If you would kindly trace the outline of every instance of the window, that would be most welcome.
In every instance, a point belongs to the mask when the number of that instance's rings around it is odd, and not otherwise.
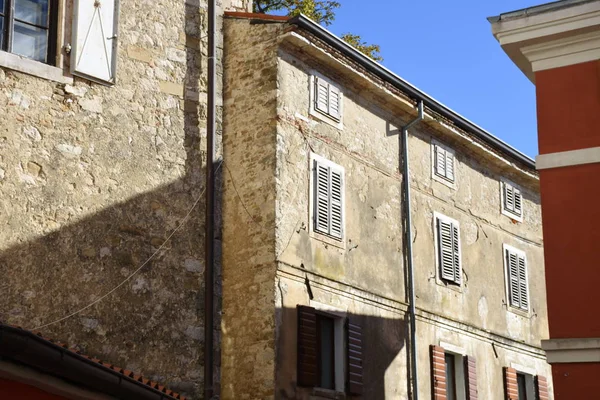
[[[516,220],[521,221],[523,216],[522,203],[523,203],[521,191],[513,185],[506,182],[501,182],[501,195],[502,213]]]
[[[459,226],[458,222],[445,216],[435,213],[434,217],[436,234],[437,260],[439,275],[444,282],[459,285],[461,284],[461,268],[460,245],[460,239]]]
[[[298,338],[297,379],[300,386],[347,392],[354,395],[362,395],[363,379],[363,372],[362,327],[346,318],[332,313],[325,312],[306,306],[298,306]]]
[[[517,373],[517,378],[518,398],[520,400],[526,400],[528,399],[527,392],[527,387],[526,378],[525,374],[519,373]]]
[[[549,399],[547,380],[544,376],[535,375],[535,370],[513,364],[513,367],[504,367],[504,383],[506,398],[508,400],[526,400]],[[527,372],[523,372],[524,368]]]
[[[314,231],[323,234],[330,236],[338,240],[343,239],[344,221],[344,168],[318,156],[312,154],[311,161],[313,172],[313,183],[312,187],[313,197],[312,207]]]
[[[443,347],[449,344],[441,344],[441,346],[431,346],[431,362],[433,383],[432,387],[434,400],[477,400],[477,383],[476,362],[474,357],[463,355],[464,350],[459,354],[453,350],[449,351]]]
[[[528,281],[527,272],[527,265],[525,253],[510,246],[504,244],[504,259],[507,282],[508,303],[511,307],[522,310],[529,311]]]
[[[316,112],[312,115],[320,116],[324,116],[336,122],[340,122],[342,115],[342,105],[343,95],[339,88],[334,85],[330,82],[323,78],[318,76],[311,76],[311,104],[311,110]]]
[[[56,55],[57,7],[58,0],[0,0],[0,49],[45,63],[54,64]]]
[[[455,179],[454,156],[454,152],[451,150],[437,143],[432,143],[433,169],[433,178],[445,184],[450,184],[454,183]]]

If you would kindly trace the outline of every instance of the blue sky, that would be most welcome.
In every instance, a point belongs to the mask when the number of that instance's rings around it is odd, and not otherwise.
[[[522,74],[503,51],[493,36],[487,17],[547,2],[532,0],[467,0],[457,1],[439,0],[417,1],[395,0],[338,0],[341,4],[333,24],[327,28],[336,35],[349,32],[361,35],[365,41],[378,44],[382,47],[383,65],[444,104],[531,157],[537,155],[537,133],[534,85]]]

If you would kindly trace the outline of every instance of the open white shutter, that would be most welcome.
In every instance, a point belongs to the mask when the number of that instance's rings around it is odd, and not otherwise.
[[[512,212],[514,212],[515,203],[514,200],[514,191],[512,186],[508,184],[504,183],[504,194],[505,210]]]
[[[454,156],[450,151],[446,151],[446,161],[445,165],[446,169],[446,173],[445,175],[448,180],[452,182],[454,182]]]
[[[516,215],[521,216],[522,216],[522,195],[519,189],[513,188],[514,204],[514,211]]]
[[[105,84],[114,84],[115,80],[116,62],[118,0],[74,0],[73,36],[73,48],[71,57],[71,72],[76,75]]]
[[[446,167],[446,151],[439,146],[435,145],[435,155],[436,159],[435,164],[435,170],[438,176],[445,177]]]
[[[324,80],[318,77],[315,77],[315,109],[327,114],[329,113],[329,84]]]
[[[332,85],[329,85],[329,115],[334,118],[339,120],[341,116],[341,94],[340,90]]]
[[[459,228],[456,224],[452,224],[453,244],[453,256],[454,278],[454,282],[460,285],[461,281],[461,276],[460,253],[460,247]]]

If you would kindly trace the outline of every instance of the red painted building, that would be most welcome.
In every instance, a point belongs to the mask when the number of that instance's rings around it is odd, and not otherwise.
[[[599,255],[600,243],[600,0],[563,0],[505,14],[490,19],[494,35],[510,58],[536,86],[539,149],[540,154],[536,159],[536,166],[540,174],[550,339],[542,343],[553,371],[554,391],[555,399],[579,400],[597,398],[600,390],[600,322],[594,311],[600,303],[600,259]]]

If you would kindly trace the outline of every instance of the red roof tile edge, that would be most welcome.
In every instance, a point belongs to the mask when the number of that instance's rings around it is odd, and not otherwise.
[[[155,382],[138,375],[133,372],[102,361],[102,360],[83,354],[74,348],[70,348],[65,344],[43,336],[41,332],[33,332],[18,326],[5,324],[0,322],[0,329],[7,328],[17,331],[29,336],[34,336],[43,341],[48,345],[54,347],[60,347],[64,351],[69,353],[75,357],[88,360],[94,364],[97,368],[107,370],[123,376],[128,380],[137,384],[137,385],[146,387],[148,390],[157,391],[165,395],[164,399],[187,400],[187,398]],[[3,345],[0,340],[0,347]]]

